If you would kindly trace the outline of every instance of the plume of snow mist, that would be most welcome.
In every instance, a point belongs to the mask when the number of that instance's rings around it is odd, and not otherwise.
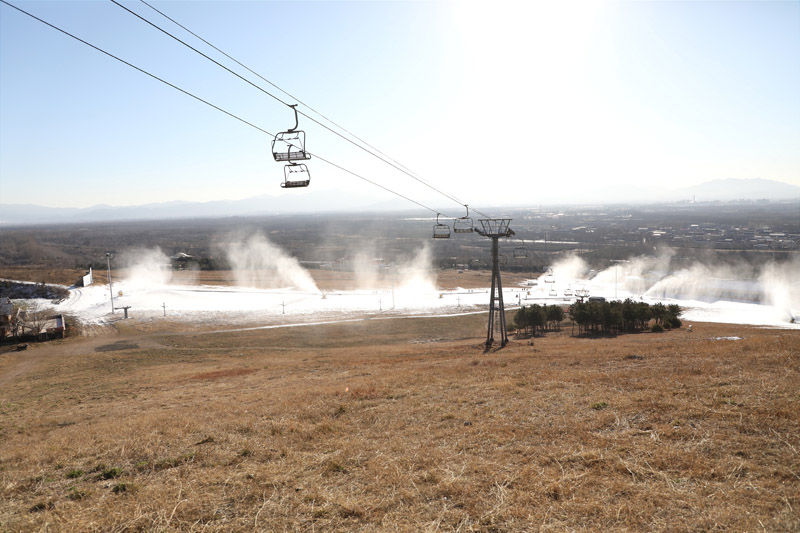
[[[352,266],[355,278],[356,284],[359,289],[374,289],[377,287],[379,278],[379,264],[374,258],[374,253],[365,250],[361,250],[352,258]]]
[[[429,243],[426,241],[413,257],[407,261],[398,265],[397,269],[398,291],[407,296],[422,295],[426,294],[429,295],[436,292],[436,277],[432,267],[432,255]]]
[[[656,256],[640,256],[616,263],[597,274],[593,280],[596,284],[610,288],[615,287],[614,291],[621,295],[625,294],[638,296],[645,293],[670,272],[670,264],[675,253],[672,249],[664,248]]]
[[[763,294],[764,301],[774,307],[781,320],[789,322],[797,322],[800,318],[800,257],[783,263],[770,263],[764,266],[760,273],[759,280]]]
[[[291,286],[302,291],[311,292],[320,292],[308,271],[301,266],[297,259],[291,256],[270,241],[262,233],[257,233],[245,238],[230,238],[222,247],[233,272],[237,285],[250,287],[273,288]]]
[[[127,250],[120,255],[118,262],[126,266],[127,270],[124,282],[128,287],[144,289],[156,287],[162,287],[170,283],[172,276],[170,260],[159,247],[149,249],[145,248]]]
[[[589,270],[588,264],[581,258],[574,254],[570,254],[555,262],[550,268],[552,272],[552,276],[556,279],[563,279],[572,280],[584,278]]]
[[[679,270],[664,277],[647,290],[645,295],[654,298],[667,298],[713,302],[721,299],[752,302],[757,303],[761,301],[761,291],[759,285],[753,277],[752,269],[744,265],[733,266],[729,265],[712,265],[696,262],[690,266]]]

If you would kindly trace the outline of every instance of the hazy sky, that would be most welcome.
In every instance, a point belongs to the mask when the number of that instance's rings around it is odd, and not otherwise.
[[[554,190],[655,185],[666,189],[722,178],[765,178],[800,184],[800,2],[324,2],[152,2],[158,8],[443,189],[473,204],[536,201]],[[269,137],[0,4],[0,203],[32,203],[55,206],[123,205],[177,200],[196,201],[304,193],[279,189],[283,166],[271,160]],[[35,2],[8,0],[272,132],[292,126],[293,118],[288,109],[109,2]],[[300,121],[308,136],[308,149],[401,192],[458,212],[458,207],[308,121]],[[312,158],[312,190],[339,189],[384,197],[379,190]],[[195,40],[140,2],[125,0],[125,5],[200,47]]]

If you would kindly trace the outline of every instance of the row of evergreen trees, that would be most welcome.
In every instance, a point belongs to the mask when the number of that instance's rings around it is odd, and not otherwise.
[[[626,299],[625,301],[602,301],[576,302],[569,307],[569,315],[573,322],[578,328],[578,335],[615,334],[625,332],[637,332],[649,329],[653,331],[681,327],[681,322],[678,316],[681,311],[680,306],[674,304],[665,306],[663,303],[649,304]]]
[[[650,304],[627,299],[623,301],[602,301],[576,302],[569,307],[569,316],[573,323],[573,332],[576,325],[579,335],[604,335],[628,332],[638,332],[649,329],[653,331],[681,327],[681,321],[678,317],[682,309],[677,305]],[[511,327],[533,335],[541,334],[558,329],[565,316],[563,308],[557,305],[542,305],[522,306],[516,313]]]
[[[541,306],[537,304],[532,304],[534,305],[521,307],[514,316],[514,327],[523,331],[527,334],[541,334],[548,330],[560,329],[560,323],[564,320],[565,316],[563,308],[557,305],[553,305]]]

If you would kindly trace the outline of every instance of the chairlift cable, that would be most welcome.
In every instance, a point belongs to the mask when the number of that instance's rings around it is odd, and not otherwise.
[[[145,5],[182,29],[240,66],[249,72],[276,89],[305,107],[365,145],[371,148],[391,161],[411,172],[409,168],[346,128],[291,93],[284,89],[213,44],[167,14],[157,8],[145,0],[139,0]]]
[[[4,4],[80,42],[85,45],[134,69],[158,81],[239,121],[273,138],[274,134],[237,115],[198,96],[156,75],[121,58],[61,28],[5,0],[0,0],[0,3]],[[313,154],[318,159],[336,168],[417,205],[435,214],[439,214],[437,210],[361,175],[319,155]]]
[[[1,2],[34,19],[76,40],[126,65],[163,83],[191,97],[216,109],[268,135],[274,135],[266,130],[204,99],[141,68],[85,40],[18,7],[5,0],[0,0]]]
[[[289,103],[280,98],[196,48],[181,39],[140,14],[125,6],[116,0],[108,0],[111,2],[156,29],[222,68],[287,107],[292,107]],[[463,206],[464,202],[453,196],[441,190],[396,164],[390,161],[331,128],[303,111],[296,111],[301,115],[360,149],[366,152],[443,196]],[[488,218],[489,216],[473,208],[476,212]],[[279,88],[282,92],[287,93]]]

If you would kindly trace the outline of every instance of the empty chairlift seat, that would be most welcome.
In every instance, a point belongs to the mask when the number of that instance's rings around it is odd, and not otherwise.
[[[293,110],[295,119],[295,126],[285,131],[277,133],[272,142],[272,151],[275,161],[282,162],[288,162],[304,160],[308,160],[311,156],[306,151],[305,136],[305,132],[298,129],[299,124],[298,115],[296,104],[288,106]]]
[[[300,130],[296,131],[279,132],[272,141],[272,151],[275,161],[284,162],[307,160],[311,157],[306,151],[305,144],[305,133]]]
[[[450,238],[450,226],[439,222],[439,218],[440,214],[437,214],[436,223],[433,227],[433,239],[443,239]]]
[[[473,227],[472,218],[461,217],[454,220],[453,232],[458,233],[472,233],[474,229]]]
[[[292,163],[284,166],[284,181],[281,185],[282,188],[290,188],[307,187],[310,183],[310,174],[305,164]]]
[[[455,219],[453,225],[453,231],[456,233],[472,233],[474,230],[473,221],[469,214],[468,205],[465,205],[466,211],[466,215]]]

